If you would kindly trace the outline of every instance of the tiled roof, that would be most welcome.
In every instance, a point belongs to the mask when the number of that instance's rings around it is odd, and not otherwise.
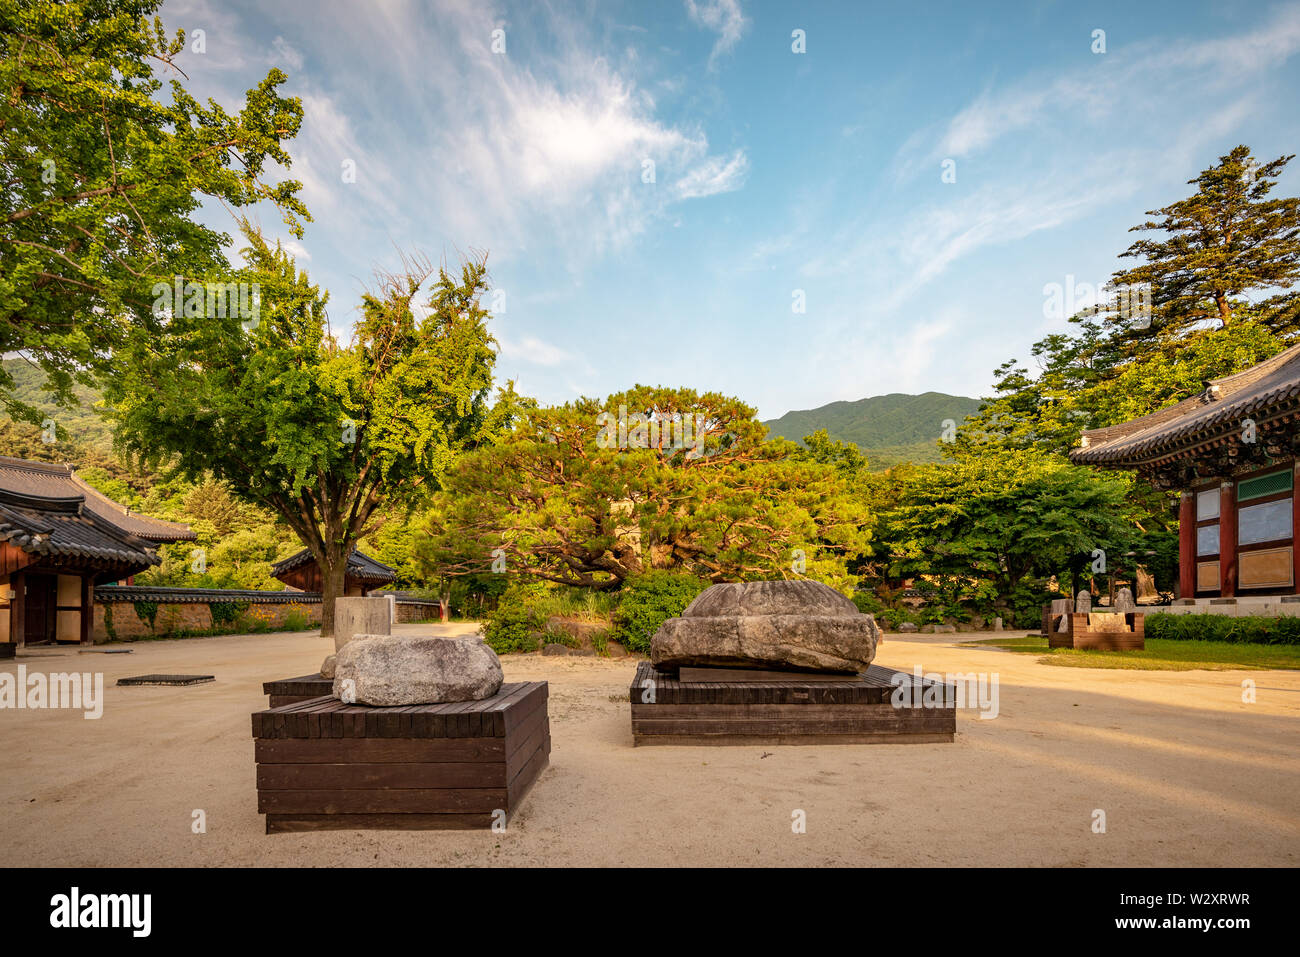
[[[202,603],[243,602],[258,604],[285,603],[321,603],[321,594],[296,591],[273,591],[242,589],[214,589],[111,585],[102,585],[95,588],[95,600],[103,602],[123,602],[152,601],[160,603]]]
[[[153,546],[162,541],[191,540],[195,537],[187,526],[135,515],[94,490],[77,478],[69,467],[0,456],[0,539],[30,554],[59,558],[147,567],[158,562]]]
[[[388,582],[396,580],[397,575],[396,570],[354,549],[348,558],[346,575],[364,581]],[[314,557],[309,549],[304,549],[272,566],[272,574],[277,577],[314,561]]]
[[[1070,460],[1078,464],[1129,466],[1155,461],[1229,433],[1240,433],[1244,419],[1251,418],[1262,426],[1270,420],[1300,412],[1300,343],[1269,359],[1239,373],[1212,381],[1205,393],[1149,415],[1110,427],[1083,432],[1083,446],[1070,452]]]

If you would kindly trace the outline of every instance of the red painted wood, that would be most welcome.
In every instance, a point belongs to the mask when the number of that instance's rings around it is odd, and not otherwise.
[[[1235,597],[1237,573],[1237,520],[1236,487],[1235,482],[1229,481],[1220,485],[1220,597]]]
[[[1293,581],[1292,588],[1294,592],[1300,593],[1300,458],[1294,463],[1293,498],[1293,532],[1292,541],[1293,563]]]
[[[1195,495],[1190,492],[1184,492],[1180,499],[1179,562],[1179,598],[1195,598],[1195,576],[1196,556],[1195,552],[1196,528]]]

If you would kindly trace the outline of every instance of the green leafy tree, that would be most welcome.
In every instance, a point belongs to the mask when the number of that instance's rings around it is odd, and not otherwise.
[[[297,134],[302,120],[301,101],[277,93],[287,76],[275,68],[246,95],[241,111],[231,114],[213,101],[203,105],[187,91],[180,65],[186,47],[183,30],[169,38],[154,13],[162,0],[0,0],[0,211],[0,354],[29,354],[48,375],[48,386],[64,403],[72,401],[73,386],[104,366],[130,326],[155,327],[153,287],[180,275],[197,281],[224,275],[230,270],[221,249],[229,237],[196,221],[194,215],[205,198],[235,209],[265,200],[278,208],[293,233],[301,238],[301,220],[310,219],[294,181],[272,182],[266,174],[291,162],[283,144]],[[35,421],[33,407],[13,397],[14,379],[0,367],[0,410]],[[159,99],[164,83],[156,73],[170,74],[170,103]]]
[[[880,513],[876,549],[883,576],[889,579],[927,578],[950,599],[1004,611],[1012,606],[1019,591],[1034,580],[1054,575],[1066,579],[1092,561],[1095,550],[1106,552],[1112,562],[1140,542],[1140,533],[1133,521],[1134,506],[1130,501],[1132,477],[1071,466],[1058,459],[1033,451],[984,450],[979,454],[962,456],[947,464],[915,466],[890,472],[885,498],[891,503]],[[1041,601],[1041,587],[1031,601]]]
[[[498,444],[463,458],[445,479],[445,493],[435,499],[419,554],[430,576],[488,572],[492,567],[565,585],[602,590],[615,590],[628,578],[653,569],[683,570],[710,582],[805,575],[847,588],[844,560],[866,550],[871,518],[853,493],[853,483],[833,467],[802,457],[788,440],[764,442],[765,427],[754,419],[755,410],[732,397],[683,389],[639,386],[601,401],[587,398],[558,407],[528,410],[514,430]],[[689,438],[676,441],[673,423],[691,422]],[[621,408],[628,427],[617,428]]]
[[[513,389],[495,407],[489,401],[495,355],[480,298],[486,286],[486,266],[481,260],[464,263],[458,280],[438,269],[421,319],[412,305],[436,270],[423,262],[407,262],[404,273],[380,275],[378,291],[364,296],[351,344],[344,346],[326,328],[325,297],[279,246],[271,248],[257,232],[246,228],[248,265],[240,278],[261,284],[263,319],[247,330],[237,317],[173,316],[157,336],[135,336],[129,341],[120,372],[106,387],[119,441],[126,451],[193,481],[209,477],[225,483],[237,497],[277,515],[313,553],[323,578],[322,633],[333,634],[334,601],[343,591],[346,558],[359,539],[372,531],[379,506],[407,509],[428,495],[461,453],[490,440],[509,420]]]
[[[1114,274],[1116,286],[1150,283],[1157,322],[1176,332],[1193,323],[1214,319],[1226,327],[1233,321],[1236,302],[1247,293],[1271,289],[1288,289],[1300,280],[1300,198],[1268,198],[1278,176],[1294,155],[1285,155],[1260,165],[1247,147],[1242,144],[1188,183],[1197,187],[1196,194],[1147,214],[1156,218],[1134,227],[1132,231],[1161,233],[1159,237],[1136,240],[1123,255],[1143,259],[1142,265]]]
[[[1133,301],[1122,296],[1097,311],[1091,309],[1070,318],[1077,332],[1049,335],[1032,346],[1037,373],[1012,360],[995,370],[994,394],[967,423],[948,452],[963,454],[980,445],[1008,448],[1036,448],[1061,454],[1077,446],[1081,432],[1144,415],[1201,392],[1208,380],[1237,372],[1283,350],[1300,330],[1300,294],[1289,291],[1300,279],[1300,198],[1269,198],[1279,174],[1292,157],[1285,155],[1261,166],[1242,145],[1190,182],[1198,187],[1196,194],[1147,215],[1163,217],[1132,228],[1138,232],[1160,231],[1161,237],[1138,240],[1122,255],[1145,260],[1141,265],[1115,273],[1112,282],[1118,287],[1151,286],[1151,314],[1119,310]]]

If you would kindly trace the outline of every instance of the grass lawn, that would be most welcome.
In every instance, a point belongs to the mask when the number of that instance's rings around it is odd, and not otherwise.
[[[1049,648],[1047,639],[1039,635],[1025,635],[980,640],[964,643],[971,646],[992,645],[1012,652],[1040,655],[1040,663],[1072,667],[1147,670],[1223,670],[1300,669],[1300,646],[1175,640],[1146,639],[1144,650],[1108,651]]]

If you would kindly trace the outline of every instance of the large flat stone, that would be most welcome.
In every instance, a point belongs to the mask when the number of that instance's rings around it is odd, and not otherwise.
[[[651,639],[651,661],[666,668],[695,667],[758,667],[774,669],[855,673],[866,669],[874,657],[881,633],[872,615],[862,614],[851,601],[824,584],[803,580],[789,581],[719,584],[703,591],[679,618],[667,620]]]

